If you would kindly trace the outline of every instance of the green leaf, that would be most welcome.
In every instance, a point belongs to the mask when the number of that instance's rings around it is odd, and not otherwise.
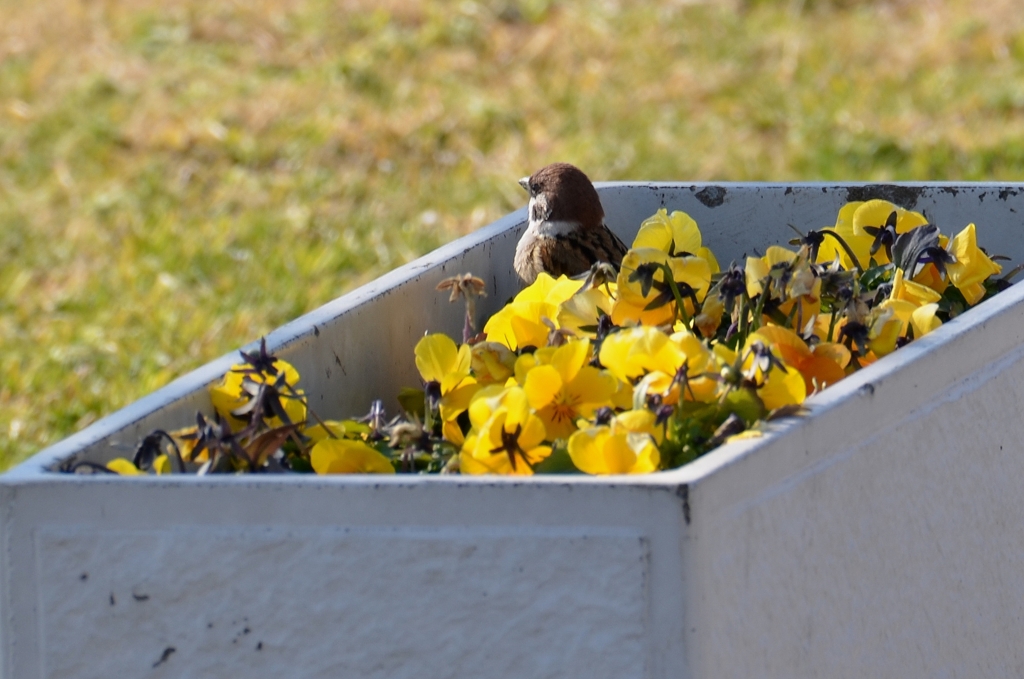
[[[417,418],[422,422],[425,418],[425,394],[424,390],[410,387],[401,388],[397,397],[399,404],[403,411],[409,415]]]
[[[726,412],[726,418],[730,414],[736,414],[749,426],[753,426],[754,423],[765,415],[765,406],[754,390],[744,387],[729,392],[723,405]]]
[[[550,455],[534,467],[535,474],[578,474],[582,473],[573,463],[564,445],[554,446]]]
[[[876,265],[872,259],[873,265],[864,272],[860,279],[861,284],[867,291],[873,291],[883,284],[891,280],[894,267],[890,262],[890,264]]]

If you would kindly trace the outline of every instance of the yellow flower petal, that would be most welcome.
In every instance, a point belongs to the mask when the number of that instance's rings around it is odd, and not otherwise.
[[[310,453],[310,462],[317,474],[341,474],[370,473],[393,474],[395,470],[390,460],[378,451],[361,441],[345,439],[324,439],[314,445]]]
[[[773,367],[768,373],[766,383],[756,391],[769,411],[783,406],[800,404],[805,400],[807,392],[804,377],[799,371],[793,368],[789,368],[785,371],[777,367]]]
[[[577,468],[589,474],[617,474],[648,473],[656,470],[660,462],[660,453],[652,438],[646,434],[625,432],[613,433],[608,426],[599,426],[577,431],[568,439],[568,450],[570,457]]]
[[[120,475],[128,475],[132,476],[137,475],[144,475],[145,473],[137,468],[133,463],[125,458],[116,458],[107,463],[106,468]]]
[[[558,370],[552,365],[538,365],[527,373],[523,387],[532,408],[539,409],[549,404],[563,387],[562,377]]]
[[[171,462],[167,454],[161,454],[154,459],[153,468],[156,474],[161,475],[172,473]]]
[[[938,309],[938,304],[932,304],[923,305],[914,310],[911,316],[911,322],[914,332],[915,338],[920,338],[939,327],[942,321],[935,316]]]
[[[951,283],[957,287],[972,306],[980,301],[984,295],[984,288],[982,284],[986,279],[1001,272],[1001,266],[992,261],[977,245],[975,225],[972,223],[954,237],[948,246],[956,261],[946,266]]]
[[[701,249],[702,241],[701,234],[696,222],[685,212],[674,211],[669,215],[666,208],[660,208],[656,214],[643,221],[633,244],[633,248],[652,247],[674,256],[686,253],[694,255]]]
[[[441,383],[445,376],[455,371],[456,365],[459,360],[459,349],[453,340],[446,335],[438,333],[421,338],[414,349],[416,365],[424,381]]]
[[[564,382],[569,382],[574,379],[576,375],[586,362],[589,357],[590,344],[588,339],[568,342],[556,350],[552,356],[550,363],[559,373]]]

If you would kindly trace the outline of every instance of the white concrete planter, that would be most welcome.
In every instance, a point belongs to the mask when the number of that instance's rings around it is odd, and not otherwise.
[[[813,398],[811,416],[788,422],[764,439],[725,446],[679,470],[637,478],[546,477],[525,481],[502,478],[249,476],[229,478],[68,476],[43,471],[48,464],[73,453],[101,462],[120,454],[151,428],[187,425],[198,408],[210,411],[204,387],[236,359],[225,356],[49,449],[0,477],[0,661],[4,677],[609,677],[796,677],[1019,676],[1024,666],[1024,496],[1020,489],[1024,473],[1024,286],[1015,287]],[[521,210],[273,332],[267,343],[299,369],[315,410],[330,417],[365,412],[372,396],[392,397],[400,386],[417,383],[411,348],[425,330],[459,333],[462,309],[433,291],[440,278],[470,270],[488,280],[490,313],[516,290],[510,264],[525,213]],[[880,196],[922,211],[947,234],[975,221],[983,247],[1024,262],[1024,188],[1016,185],[895,186],[606,184],[599,187],[611,224],[625,239],[659,206],[689,211],[722,262],[791,238],[787,221],[804,229],[831,224],[839,207],[849,199]]]

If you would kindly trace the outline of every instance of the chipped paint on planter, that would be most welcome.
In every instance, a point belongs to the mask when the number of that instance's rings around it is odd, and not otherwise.
[[[1024,516],[1017,480],[1023,477],[1024,286],[1013,288],[811,399],[812,415],[780,425],[772,435],[723,447],[678,470],[633,478],[314,477],[294,476],[116,478],[62,476],[43,469],[72,452],[102,462],[153,427],[187,424],[197,408],[209,409],[205,389],[235,358],[223,357],[0,476],[0,667],[5,677],[157,676],[592,677],[904,676],[1010,674],[1024,663],[1019,637]],[[411,349],[424,330],[458,333],[462,310],[433,291],[439,279],[467,271],[483,276],[494,291],[481,313],[493,311],[517,289],[510,264],[525,212],[519,211],[271,333],[267,344],[298,367],[317,412],[334,417],[364,411],[370,399],[416,382]],[[659,206],[689,211],[722,263],[791,238],[790,222],[803,229],[828,225],[847,199],[882,196],[923,212],[948,234],[974,220],[985,248],[1024,262],[1021,185],[702,185],[599,184],[610,226],[626,239]]]

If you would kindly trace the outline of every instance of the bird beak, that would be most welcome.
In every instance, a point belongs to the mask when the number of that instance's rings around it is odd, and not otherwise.
[[[528,192],[530,192],[529,183],[529,175],[518,180],[519,185]]]

